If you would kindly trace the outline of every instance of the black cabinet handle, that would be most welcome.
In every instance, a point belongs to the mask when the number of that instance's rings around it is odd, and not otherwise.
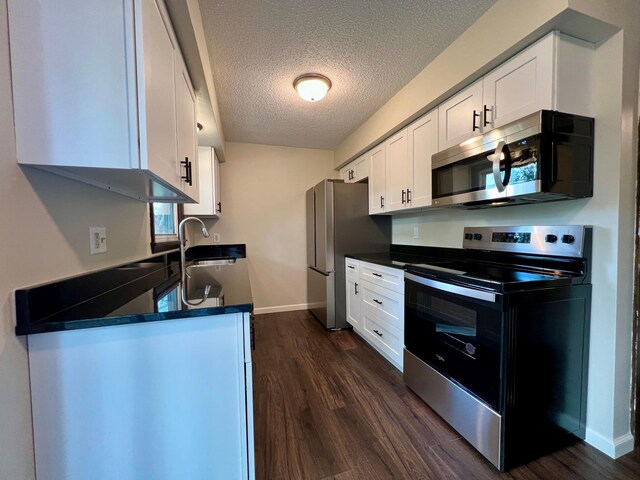
[[[480,127],[476,125],[476,118],[480,117],[480,113],[476,112],[475,108],[473,111],[473,120],[472,131],[478,130]]]
[[[358,293],[358,285],[357,281],[354,285],[354,291],[355,295],[358,295],[359,291]]]
[[[484,105],[483,108],[483,126],[485,126],[485,127],[491,124],[491,122],[487,121],[487,114],[490,112],[492,112],[492,109],[487,107],[487,105]]]
[[[407,203],[410,203],[411,201],[411,190],[407,189]]]
[[[378,300],[374,298],[375,299],[372,299],[374,302],[380,305],[384,304],[383,303],[383,302]]]
[[[374,272],[372,272],[372,276],[373,275],[377,277],[381,277],[380,278],[384,275]]]
[[[377,334],[378,336],[382,337],[383,335],[383,334],[379,332],[380,331],[374,329],[373,332]]]
[[[221,213],[222,209],[221,208],[221,202],[217,202],[217,206],[216,211],[219,213]]]
[[[185,167],[185,175],[180,178],[184,180],[190,185],[192,185],[191,176],[191,169],[190,165],[191,163],[188,158],[189,157],[185,157],[185,160],[179,163]]]
[[[405,204],[406,202],[406,193],[404,189],[402,191],[402,204]]]
[[[380,207],[383,208],[384,208],[384,198],[382,195],[380,198]]]
[[[350,269],[353,269],[351,270],[355,269],[355,267],[351,265],[346,266]]]

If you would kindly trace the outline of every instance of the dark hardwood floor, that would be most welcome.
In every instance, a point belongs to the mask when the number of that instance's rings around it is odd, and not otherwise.
[[[256,471],[258,480],[293,479],[422,479],[515,479],[522,480],[545,479],[640,479],[640,451],[636,451],[615,461],[582,442],[505,473],[500,473],[403,384],[401,374],[351,331],[328,332],[305,311],[255,316],[256,348],[254,352],[254,392]]]

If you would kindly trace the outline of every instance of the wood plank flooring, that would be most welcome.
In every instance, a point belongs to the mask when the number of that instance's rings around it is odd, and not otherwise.
[[[513,479],[517,480],[552,479],[640,479],[640,450],[614,461],[583,442],[501,474],[403,384],[401,374],[351,331],[328,332],[306,311],[255,316],[256,348],[253,354],[256,470],[257,480],[296,479],[314,480],[407,479]]]

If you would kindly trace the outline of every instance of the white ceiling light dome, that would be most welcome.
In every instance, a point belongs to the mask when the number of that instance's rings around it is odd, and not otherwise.
[[[318,101],[325,97],[332,85],[330,79],[323,75],[315,73],[309,73],[298,76],[294,81],[293,86],[300,96],[300,97],[307,101],[314,102]]]

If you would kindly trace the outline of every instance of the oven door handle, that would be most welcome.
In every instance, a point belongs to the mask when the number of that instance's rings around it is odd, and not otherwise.
[[[457,295],[494,303],[497,301],[497,297],[495,293],[488,292],[442,282],[415,275],[407,272],[405,272],[405,279],[418,283],[425,286]]]

